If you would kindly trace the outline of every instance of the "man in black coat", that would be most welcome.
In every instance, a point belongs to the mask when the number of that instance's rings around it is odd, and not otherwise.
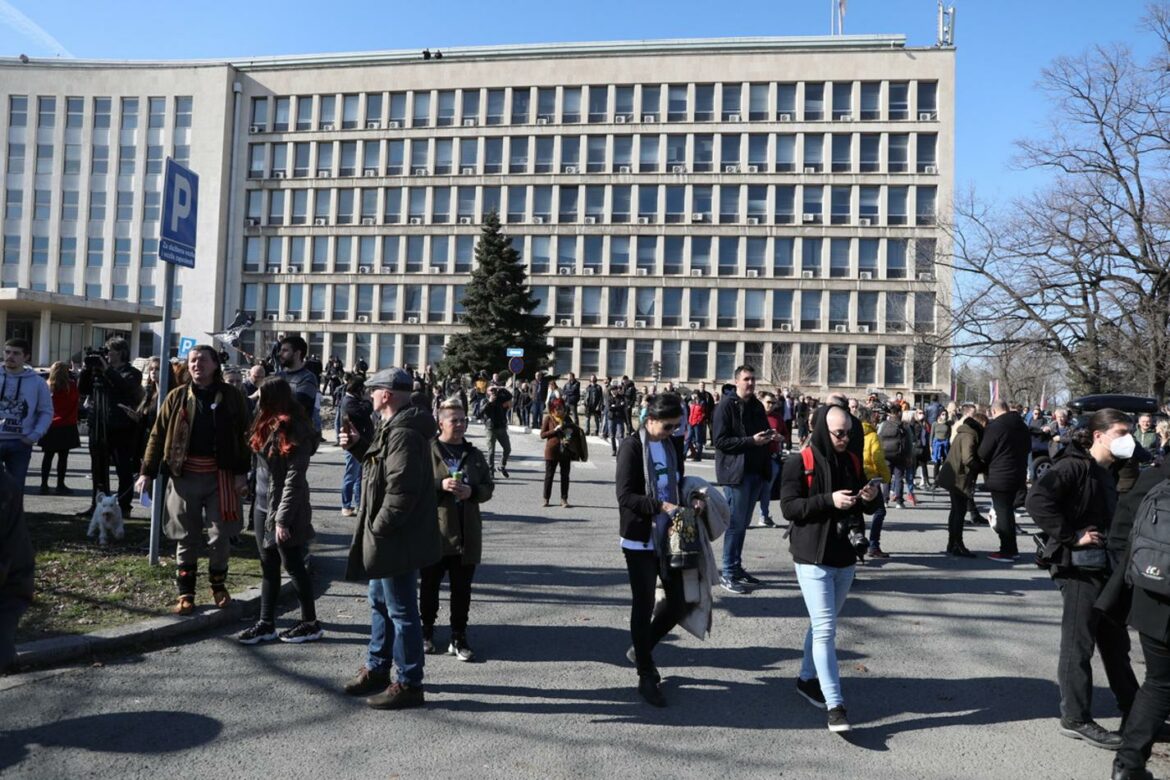
[[[592,375],[585,391],[584,400],[586,419],[585,433],[589,436],[592,429],[592,435],[601,435],[601,415],[604,403],[604,390],[598,382],[596,375]]]
[[[1031,432],[1019,414],[1011,410],[1006,402],[999,400],[990,406],[990,421],[987,426],[978,451],[979,459],[986,464],[984,483],[991,494],[993,509],[996,515],[996,531],[1000,540],[1000,550],[987,556],[996,562],[1011,563],[1018,559],[1014,508],[1017,494],[1026,484],[1027,462],[1031,447]]]
[[[735,392],[724,397],[716,407],[713,418],[713,431],[715,446],[716,482],[724,486],[731,513],[730,525],[724,536],[721,585],[727,591],[742,595],[748,592],[746,585],[757,585],[761,582],[742,567],[742,550],[753,508],[758,500],[764,482],[771,479],[772,472],[768,446],[779,436],[769,425],[763,406],[755,394],[755,375],[753,367],[744,365],[737,368],[735,374]]]
[[[578,405],[581,399],[581,388],[580,383],[573,372],[568,372],[566,381],[561,389],[561,395],[564,402],[567,416],[575,423],[579,425],[578,409]]]
[[[87,355],[84,369],[79,378],[79,393],[89,398],[88,429],[92,471],[91,503],[89,508],[78,513],[78,517],[88,517],[92,514],[97,493],[111,494],[109,470],[112,464],[117,476],[117,497],[124,517],[129,517],[132,509],[138,438],[135,433],[137,423],[131,415],[143,398],[142,373],[131,365],[129,345],[124,339],[115,337],[106,342],[106,355]]]

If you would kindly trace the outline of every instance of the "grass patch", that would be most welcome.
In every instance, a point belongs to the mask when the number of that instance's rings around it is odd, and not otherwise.
[[[176,597],[174,577],[174,544],[164,537],[160,550],[161,565],[152,567],[147,560],[150,519],[136,517],[125,522],[125,538],[103,547],[85,536],[90,520],[56,513],[30,512],[25,515],[36,554],[35,599],[18,626],[17,641],[24,642],[56,636],[85,633],[169,613]],[[227,584],[233,594],[260,582],[260,566],[253,536],[248,532],[233,549]],[[207,578],[207,560],[200,558],[197,604],[212,603]]]

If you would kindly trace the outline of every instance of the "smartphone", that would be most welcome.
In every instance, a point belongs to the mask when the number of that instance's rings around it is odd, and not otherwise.
[[[877,490],[881,490],[884,481],[880,478],[873,478],[867,483],[867,487],[871,486]]]

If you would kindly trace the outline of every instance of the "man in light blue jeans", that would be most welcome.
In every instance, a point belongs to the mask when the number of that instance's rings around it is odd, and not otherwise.
[[[808,448],[784,463],[781,486],[781,510],[790,523],[790,548],[800,589],[810,618],[799,677],[796,682],[797,692],[813,705],[827,711],[828,730],[842,733],[849,730],[841,687],[835,644],[837,620],[853,581],[856,561],[866,548],[863,513],[873,514],[883,499],[877,482],[867,483],[861,459],[848,446],[854,430],[851,417],[844,407],[833,404],[823,416],[818,416]]]

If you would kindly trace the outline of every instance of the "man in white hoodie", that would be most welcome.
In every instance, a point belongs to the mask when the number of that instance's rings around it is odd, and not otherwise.
[[[51,396],[46,381],[26,365],[32,349],[25,339],[13,338],[6,342],[4,348],[4,369],[0,376],[0,460],[16,482],[22,495],[33,446],[48,431],[53,415]]]

